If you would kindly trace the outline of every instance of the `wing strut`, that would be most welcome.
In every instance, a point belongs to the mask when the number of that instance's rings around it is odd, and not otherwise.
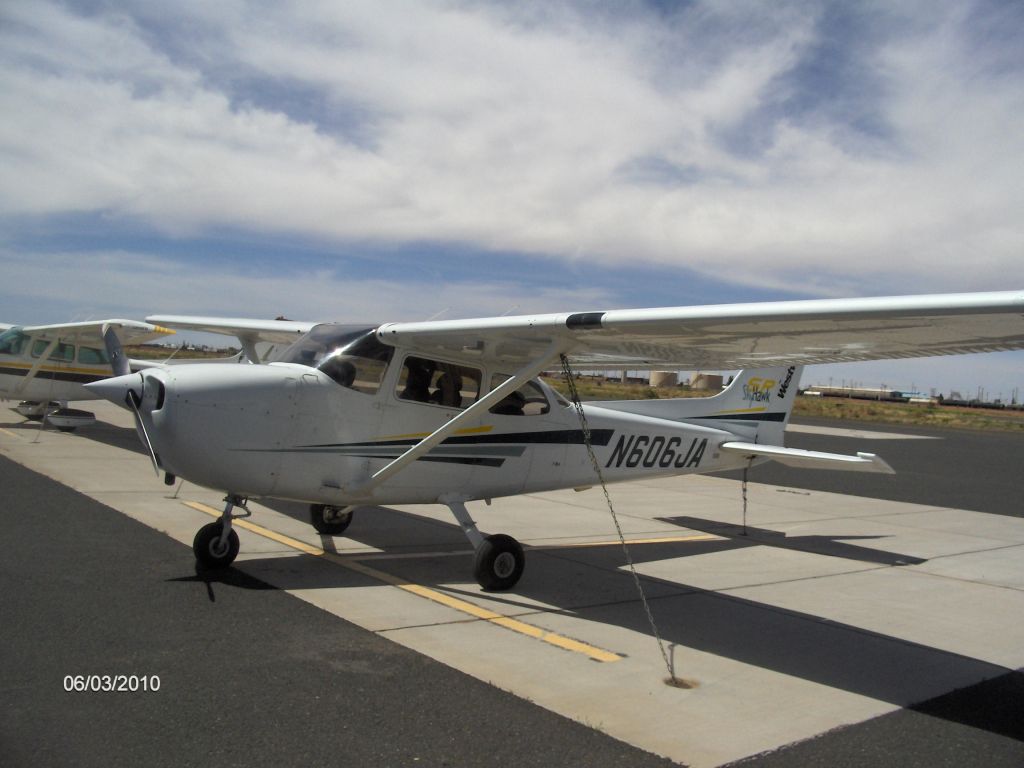
[[[60,340],[60,336],[55,336],[39,356],[28,373],[18,384],[13,390],[12,394],[18,395],[25,390],[29,382],[35,378],[41,368],[49,359],[51,354],[54,350]]]
[[[521,368],[512,376],[490,392],[379,470],[367,480],[352,487],[351,491],[360,495],[367,494],[410,464],[426,454],[465,424],[488,410],[509,394],[537,375],[557,359],[566,344],[565,340],[557,340],[552,342],[541,356]]]

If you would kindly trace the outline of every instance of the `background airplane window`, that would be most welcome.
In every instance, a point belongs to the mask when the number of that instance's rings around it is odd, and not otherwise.
[[[65,343],[58,343],[51,352],[49,356],[49,360],[67,361],[69,362],[74,360],[74,345]],[[40,357],[46,350],[50,343],[48,340],[41,339],[36,341],[33,345],[31,353],[33,357]]]
[[[5,354],[16,355],[20,355],[29,337],[17,328],[11,328],[0,334],[0,353]]]
[[[106,351],[95,348],[85,347],[79,347],[78,354],[78,360],[80,363],[93,364],[106,364],[110,362]]]
[[[539,415],[549,413],[550,405],[544,392],[536,382],[530,381],[518,390],[511,393],[489,410],[496,415]],[[510,377],[506,375],[496,374],[491,378],[491,386],[492,390]]]
[[[474,403],[479,394],[482,374],[478,369],[417,357],[407,357],[404,362],[399,381],[396,388],[396,394],[401,399],[434,404],[454,408],[465,408]]]

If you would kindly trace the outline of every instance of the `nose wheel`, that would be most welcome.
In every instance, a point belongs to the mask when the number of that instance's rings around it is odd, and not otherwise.
[[[219,520],[208,524],[199,529],[193,541],[193,550],[198,563],[205,568],[220,568],[229,566],[237,556],[240,546],[239,538],[232,526],[233,519],[250,516],[251,512],[245,506],[245,499],[230,494],[225,500],[225,507]],[[236,505],[242,507],[244,514],[234,516],[233,509]]]
[[[218,568],[225,567],[231,564],[238,554],[240,546],[238,535],[234,530],[229,531],[225,542],[223,534],[223,525],[220,520],[203,526],[196,534],[193,544],[194,553],[198,562],[208,568]]]

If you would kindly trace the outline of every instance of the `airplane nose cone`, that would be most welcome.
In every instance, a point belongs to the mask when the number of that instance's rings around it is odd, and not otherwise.
[[[113,377],[96,381],[84,385],[89,391],[120,406],[125,406],[127,402],[127,396],[130,391],[135,395],[136,401],[140,400],[142,385],[142,376],[136,373]]]

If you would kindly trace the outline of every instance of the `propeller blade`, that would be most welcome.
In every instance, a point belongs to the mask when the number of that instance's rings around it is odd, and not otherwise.
[[[120,340],[112,326],[106,326],[103,333],[103,339],[113,372],[115,376],[121,376],[131,373],[128,359],[125,355]]]
[[[147,449],[155,473],[159,476],[160,470],[159,463],[144,423],[142,417],[139,407],[141,400],[141,394],[137,395],[131,388],[128,388],[125,397],[125,401],[133,413],[135,420],[135,424],[141,440]],[[143,389],[145,384],[145,380],[141,373],[139,375],[142,380]]]
[[[121,375],[85,384],[86,389],[116,404],[127,406],[133,413],[136,429],[142,443],[146,447],[156,472],[159,476],[159,464],[151,441],[142,418],[140,407],[145,389],[145,377],[142,373]],[[133,388],[136,384],[139,388],[138,394]],[[115,357],[111,355],[112,363]]]

